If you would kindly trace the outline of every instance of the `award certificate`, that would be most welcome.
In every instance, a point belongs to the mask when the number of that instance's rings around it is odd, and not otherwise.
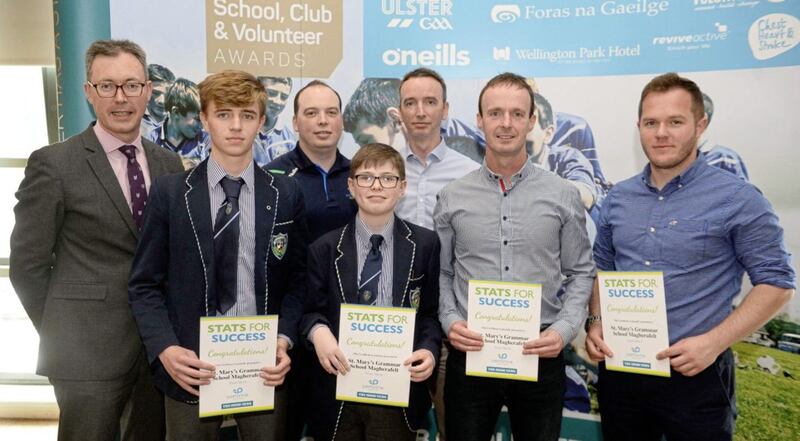
[[[614,353],[614,357],[606,357],[606,368],[610,370],[667,377],[671,376],[669,359],[657,360],[655,354],[669,347],[669,342],[663,273],[659,272],[598,272],[599,293],[601,309],[603,336],[605,342]]]
[[[468,328],[483,335],[484,345],[480,351],[471,351],[466,353],[466,375],[530,381],[538,381],[538,355],[523,355],[523,345],[526,341],[538,338],[540,329],[541,285],[515,282],[501,282],[477,280],[470,280],[468,287]]]
[[[237,413],[270,410],[274,408],[274,387],[265,386],[259,375],[262,367],[275,365],[276,355],[278,315],[263,316],[233,317],[201,317],[200,326],[200,359],[215,364],[216,374],[209,385],[200,385],[199,416],[204,417]]]
[[[336,400],[350,401],[398,407],[408,407],[410,387],[410,374],[403,362],[413,353],[414,334],[416,310],[412,308],[378,307],[351,304],[341,304],[339,339],[339,346],[347,359],[351,370],[345,375],[337,375]]]

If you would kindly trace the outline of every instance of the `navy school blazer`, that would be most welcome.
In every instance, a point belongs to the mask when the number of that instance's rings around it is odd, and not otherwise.
[[[438,362],[442,335],[441,326],[438,319],[439,291],[439,259],[440,247],[438,238],[434,232],[395,217],[393,237],[393,277],[392,286],[393,306],[412,307],[417,308],[414,343],[414,350],[429,349]],[[305,305],[305,311],[300,326],[303,341],[309,345],[308,334],[315,325],[321,323],[327,325],[338,340],[340,306],[342,302],[356,303],[358,276],[354,218],[348,225],[325,234],[309,247],[308,260],[308,290]],[[326,373],[317,360],[311,370],[312,388],[311,410],[308,416],[309,430],[316,439],[331,439],[340,413],[344,403],[335,399],[336,376]],[[423,427],[431,402],[425,382],[419,383],[412,382],[408,409],[403,409],[410,431]]]
[[[156,179],[151,188],[143,226],[129,281],[129,301],[143,340],[156,385],[169,397],[189,403],[195,403],[197,398],[184,390],[174,382],[161,364],[158,355],[169,346],[176,345],[199,352],[199,317],[216,315],[217,303],[214,266],[213,235],[206,160],[190,170]],[[298,323],[302,316],[306,277],[307,232],[301,191],[293,180],[270,174],[254,164],[255,232],[254,286],[258,314],[280,314],[278,333],[288,336],[295,344],[298,340]]]

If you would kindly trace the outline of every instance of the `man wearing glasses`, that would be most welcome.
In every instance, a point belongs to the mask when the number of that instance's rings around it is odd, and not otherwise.
[[[16,197],[15,226],[11,236],[10,279],[40,337],[37,373],[48,377],[54,388],[60,411],[58,440],[113,440],[120,431],[122,440],[163,439],[163,400],[152,384],[139,333],[128,304],[127,284],[129,271],[136,247],[151,180],[161,175],[182,171],[178,156],[140,138],[140,124],[152,89],[147,78],[145,52],[136,44],[126,40],[95,41],[86,52],[87,80],[84,91],[98,119],[87,130],[62,142],[32,152]]]
[[[394,209],[406,190],[404,161],[399,152],[386,144],[367,144],[353,156],[348,184],[359,211],[346,226],[328,232],[309,247],[308,290],[300,331],[313,346],[319,361],[312,370],[312,393],[308,425],[309,435],[318,440],[343,439],[415,440],[418,429],[426,422],[426,415],[430,408],[430,398],[424,382],[431,376],[439,354],[441,331],[437,316],[438,304],[439,244],[434,232],[396,217]],[[415,335],[412,355],[403,363],[411,378],[409,406],[404,408],[336,401],[336,375],[346,375],[350,368],[346,358],[338,345],[340,306],[343,302],[382,307],[412,307],[416,309]]]

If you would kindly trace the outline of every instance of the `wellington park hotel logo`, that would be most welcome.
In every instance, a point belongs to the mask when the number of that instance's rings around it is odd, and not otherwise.
[[[342,22],[343,9],[341,0],[206,0],[206,25],[207,71],[212,73],[228,69],[241,69],[256,75],[299,77],[329,77],[341,60],[343,35]]]

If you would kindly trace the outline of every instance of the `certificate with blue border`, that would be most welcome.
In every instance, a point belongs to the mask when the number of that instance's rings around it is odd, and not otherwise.
[[[670,359],[656,360],[656,354],[668,348],[669,341],[663,272],[600,272],[598,274],[598,282],[604,340],[614,354],[614,357],[606,357],[605,363],[608,370],[666,377],[670,376]]]
[[[266,316],[231,317],[201,317],[200,326],[200,359],[211,363],[216,367],[215,376],[208,385],[200,385],[199,416],[204,417],[269,410],[274,409],[274,387],[264,385],[260,373],[262,367],[275,366],[276,358],[278,315],[268,315]]]
[[[410,357],[413,351],[416,310],[412,308],[378,307],[350,304],[342,304],[340,313],[339,346],[347,359],[351,370],[345,375],[337,375],[336,400],[400,407],[408,407],[410,388],[410,374],[403,362]]]
[[[538,338],[540,329],[541,293],[541,284],[529,283],[470,280],[468,287],[468,328],[483,335],[484,347],[479,351],[470,351],[466,353],[466,375],[475,376],[530,381],[538,381],[538,355],[523,355],[523,344],[527,341]]]

